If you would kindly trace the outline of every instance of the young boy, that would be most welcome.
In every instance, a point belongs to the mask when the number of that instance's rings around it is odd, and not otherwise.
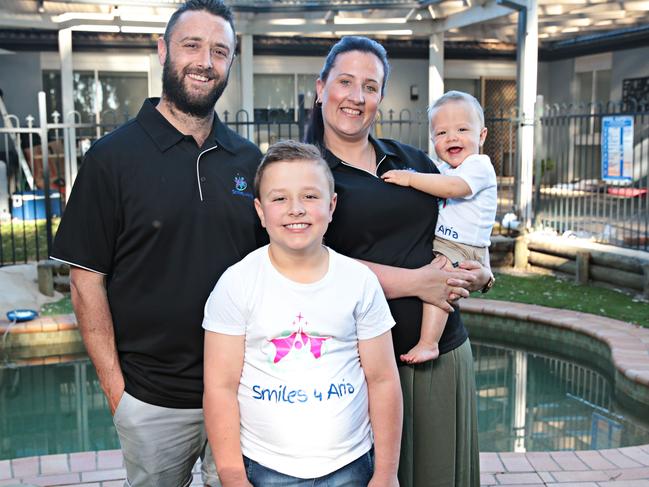
[[[474,97],[466,93],[455,91],[448,91],[429,108],[430,131],[438,158],[443,161],[439,168],[441,174],[428,174],[412,172],[407,170],[390,170],[382,176],[385,181],[403,186],[408,186],[445,199],[440,210],[433,247],[436,253],[446,256],[449,268],[464,260],[475,260],[488,267],[489,263],[488,254],[491,230],[494,223],[497,205],[496,174],[488,156],[479,154],[487,134],[482,107]],[[399,358],[408,363],[418,363],[434,359],[439,356],[438,342],[443,332],[447,318],[446,312],[431,305],[424,304],[420,339],[418,344]],[[493,285],[493,276],[489,283],[484,292]]]
[[[259,166],[255,180],[255,208],[270,238],[270,244],[253,252],[223,274],[205,305],[205,380],[204,409],[207,432],[223,487],[279,485],[296,486],[322,479],[328,485],[367,485],[371,480],[378,486],[396,486],[402,417],[401,393],[390,333],[394,321],[375,275],[363,265],[324,246],[322,242],[336,204],[333,175],[315,146],[288,141],[272,145]]]

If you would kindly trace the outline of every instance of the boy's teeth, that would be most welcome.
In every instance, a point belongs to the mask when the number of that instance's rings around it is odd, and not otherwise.
[[[295,224],[291,224],[285,226],[290,229],[302,229],[307,227],[308,225],[304,223],[297,223]]]

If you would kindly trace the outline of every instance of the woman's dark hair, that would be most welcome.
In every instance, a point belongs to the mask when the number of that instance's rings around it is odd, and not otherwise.
[[[327,56],[323,67],[318,78],[325,83],[334,65],[338,55],[352,51],[356,51],[373,54],[381,61],[383,68],[383,80],[380,94],[384,95],[388,78],[390,73],[390,67],[385,49],[382,45],[375,41],[366,37],[358,36],[345,36],[332,47]],[[305,135],[305,142],[313,144],[324,150],[324,124],[322,114],[321,103],[317,103],[317,97],[314,101],[313,109],[308,123]]]

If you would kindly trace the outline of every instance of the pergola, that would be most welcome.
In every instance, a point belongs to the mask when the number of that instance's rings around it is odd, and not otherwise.
[[[641,28],[649,25],[649,1],[621,0],[335,0],[229,0],[228,4],[235,10],[237,31],[240,35],[240,52],[243,110],[253,113],[253,37],[257,35],[291,37],[337,37],[353,34],[366,35],[378,38],[428,39],[429,71],[428,97],[429,103],[443,93],[444,41],[474,41],[515,44],[517,53],[518,110],[520,120],[517,143],[519,171],[516,205],[524,222],[530,222],[531,211],[534,132],[534,112],[537,94],[538,43],[546,44],[623,29]],[[169,17],[182,0],[3,0],[0,10],[0,28],[23,29],[45,29],[58,31],[58,47],[61,63],[62,101],[64,114],[73,111],[72,31],[112,32],[116,34],[143,33],[162,33]]]

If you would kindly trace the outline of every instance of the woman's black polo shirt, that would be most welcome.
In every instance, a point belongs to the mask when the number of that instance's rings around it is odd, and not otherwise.
[[[194,139],[179,132],[156,110],[157,98],[145,101],[136,118],[97,141],[85,156],[56,236],[52,257],[106,275],[108,298],[113,319],[118,352],[128,392],[140,400],[165,407],[201,408],[203,385],[203,330],[201,326],[205,301],[223,271],[266,241],[254,210],[252,184],[261,153],[255,145],[228,129],[215,117],[212,131],[202,148],[197,147]]]
[[[333,172],[338,199],[332,222],[325,236],[325,243],[335,250],[350,257],[376,263],[405,268],[416,268],[430,263],[433,258],[432,245],[438,214],[438,199],[420,191],[388,183],[376,176],[347,164],[330,151],[325,151],[325,158]],[[370,139],[377,155],[377,172],[378,176],[391,169],[406,169],[428,173],[438,171],[426,154],[416,148],[387,139]],[[421,301],[415,297],[389,300],[390,308],[396,323],[392,333],[397,363],[401,363],[399,355],[408,352],[418,341],[421,327],[422,309]],[[467,339],[467,333],[457,311],[450,315],[439,344],[441,354],[455,349]]]

